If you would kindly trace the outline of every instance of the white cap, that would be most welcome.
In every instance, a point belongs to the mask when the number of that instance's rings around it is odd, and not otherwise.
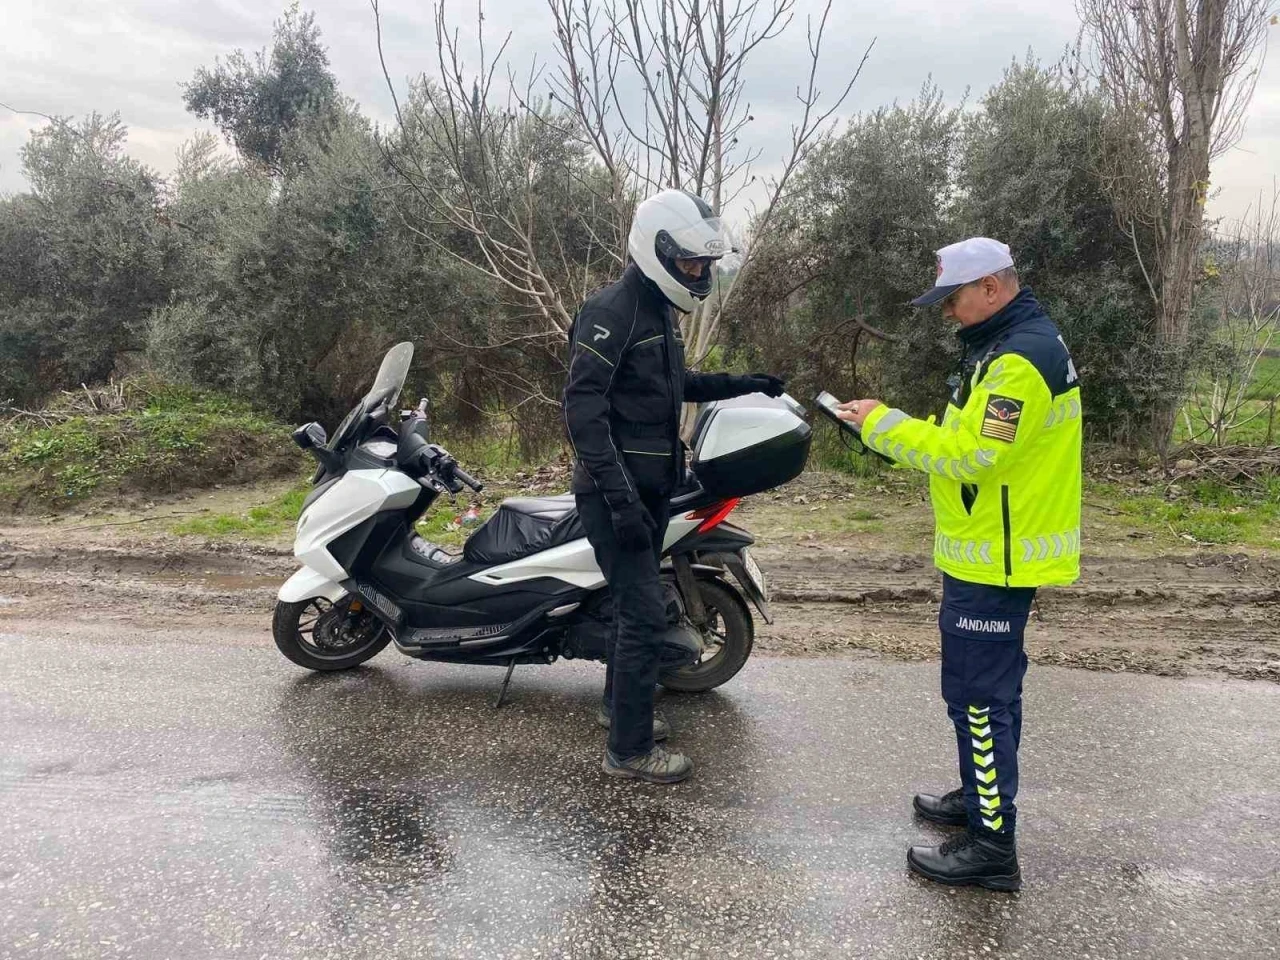
[[[1003,243],[986,237],[974,237],[945,247],[937,251],[937,278],[934,288],[911,302],[916,306],[924,306],[937,303],[964,285],[1012,267],[1014,263],[1009,247]]]

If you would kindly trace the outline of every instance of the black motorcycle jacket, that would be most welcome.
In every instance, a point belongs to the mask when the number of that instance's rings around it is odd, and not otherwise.
[[[749,390],[737,375],[686,371],[683,340],[671,305],[632,262],[621,279],[591,295],[582,306],[570,331],[568,377],[563,397],[564,424],[576,458],[572,489],[575,494],[600,491],[613,510],[638,498],[641,492],[666,494],[675,488],[684,472],[684,449],[678,434],[683,402],[705,402],[737,396]]]

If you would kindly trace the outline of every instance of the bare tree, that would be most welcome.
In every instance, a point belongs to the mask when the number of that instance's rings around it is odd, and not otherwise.
[[[448,28],[442,3],[436,7],[436,62],[402,103],[383,59],[383,70],[397,110],[396,143],[388,146],[387,157],[416,203],[405,222],[425,239],[499,283],[517,301],[531,306],[542,322],[536,336],[565,337],[577,305],[596,284],[623,265],[630,220],[637,199],[662,187],[677,187],[704,195],[718,212],[761,178],[752,171],[763,155],[745,146],[742,134],[754,118],[746,96],[748,59],[792,24],[796,0],[546,0],[555,25],[556,66],[498,77],[507,41],[492,58],[485,50],[483,6],[479,14],[480,63],[469,70],[462,60],[457,31]],[[789,146],[764,184],[763,211],[755,219],[757,239],[763,236],[793,174],[828,130],[829,122],[849,94],[871,46],[829,99],[824,98],[817,79],[831,0],[808,26],[809,69],[797,88],[797,120],[791,125]],[[696,363],[713,347],[732,292],[731,286],[686,320],[686,338]],[[543,202],[552,180],[568,198],[572,229]],[[752,242],[741,255],[740,270],[749,270],[759,243]],[[382,51],[378,0],[370,0],[379,33],[379,56]]]
[[[1280,376],[1258,374],[1262,358],[1273,355],[1280,340],[1280,191],[1276,191],[1267,205],[1261,202],[1227,232],[1210,243],[1214,275],[1211,303],[1216,323],[1208,362],[1209,380],[1194,392],[1184,416],[1189,437],[1194,441],[1208,437],[1217,447],[1226,444],[1229,433],[1264,417],[1274,418],[1274,406],[1280,390]]]
[[[607,0],[602,8],[597,0],[546,0],[555,20],[560,67],[550,79],[552,96],[568,105],[608,170],[629,172],[629,185],[610,198],[620,207],[619,223],[624,224],[638,194],[673,186],[703,196],[718,215],[760,178],[754,171],[764,152],[744,145],[747,128],[755,119],[746,96],[746,66],[758,49],[781,35],[794,21],[796,0],[651,0]],[[736,262],[740,277],[751,269],[791,178],[828,131],[827,123],[847,98],[871,50],[870,43],[833,97],[824,102],[817,78],[831,5],[829,0],[817,20],[807,20],[809,70],[796,89],[797,118],[789,129],[789,149],[778,159],[779,171],[763,183],[763,206],[754,217],[755,235]],[[701,362],[716,343],[722,320],[734,296],[731,285],[684,319],[684,334],[694,363]]]
[[[1238,141],[1265,47],[1271,0],[1077,0],[1090,57],[1087,67],[1110,100],[1121,137],[1103,138],[1104,142],[1122,145],[1099,158],[1104,176],[1108,179],[1119,221],[1131,238],[1151,292],[1158,344],[1170,356],[1181,356],[1189,340],[1191,307],[1197,281],[1203,272],[1204,208],[1209,196],[1211,162]],[[1157,447],[1166,449],[1185,384],[1170,384],[1167,403],[1160,405],[1152,430]],[[1143,259],[1142,250],[1154,247],[1154,258]]]
[[[432,78],[422,75],[404,100],[399,96],[383,57],[379,1],[370,0],[377,28],[379,56],[396,112],[396,137],[384,139],[384,156],[416,203],[401,212],[407,227],[442,253],[472,267],[495,282],[520,306],[531,308],[539,323],[530,336],[563,338],[570,327],[575,300],[585,294],[598,261],[614,255],[603,242],[589,240],[583,249],[569,250],[544,201],[559,190],[563,178],[583,175],[582,164],[563,148],[566,141],[575,139],[560,116],[538,104],[529,93],[535,82],[531,76],[520,93],[513,76],[498,77],[509,35],[492,59],[486,50],[483,15],[479,22],[479,66],[469,71],[463,60],[457,31],[449,29],[442,4],[435,9],[436,57]]]

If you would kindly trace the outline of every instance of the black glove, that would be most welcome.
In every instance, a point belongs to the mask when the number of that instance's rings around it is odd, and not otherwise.
[[[740,384],[746,394],[758,392],[774,398],[781,396],[785,389],[785,380],[779,377],[762,373],[753,373],[739,378]]]
[[[611,512],[611,521],[618,543],[622,550],[629,552],[641,552],[652,548],[652,541],[654,529],[654,522],[648,512],[640,502],[636,501]]]

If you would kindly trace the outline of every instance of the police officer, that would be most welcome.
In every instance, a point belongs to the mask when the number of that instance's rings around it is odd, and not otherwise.
[[[654,743],[670,734],[666,722],[654,716],[654,692],[658,677],[661,632],[667,627],[659,567],[669,515],[669,497],[685,473],[684,450],[679,434],[683,402],[707,402],[758,392],[781,396],[784,381],[769,375],[697,374],[684,369],[684,345],[674,311],[691,312],[712,290],[716,262],[730,249],[719,219],[701,198],[679,190],[665,190],[638,205],[628,241],[629,263],[621,279],[591,296],[581,307],[570,333],[569,373],[563,399],[565,424],[576,458],[572,486],[581,520],[612,595],[615,626],[598,723],[611,729],[602,767],[611,775],[660,783],[676,783],[693,773],[690,759]]]
[[[1077,374],[1064,341],[1028,287],[1020,288],[1008,246],[988,238],[972,238],[939,250],[936,286],[912,303],[919,306],[941,303],[944,316],[960,324],[961,370],[941,425],[915,418],[872,399],[844,403],[842,416],[860,429],[867,446],[904,466],[928,473],[935,520],[935,564],[943,573],[941,690],[956,730],[962,787],[940,796],[916,795],[913,807],[922,818],[946,826],[966,827],[965,832],[938,846],[913,846],[907,863],[917,874],[942,883],[1016,891],[1022,883],[1015,842],[1022,683],[1027,664],[1023,642],[1024,629],[1037,586],[1072,584],[1079,571],[1081,486],[1081,403]]]

